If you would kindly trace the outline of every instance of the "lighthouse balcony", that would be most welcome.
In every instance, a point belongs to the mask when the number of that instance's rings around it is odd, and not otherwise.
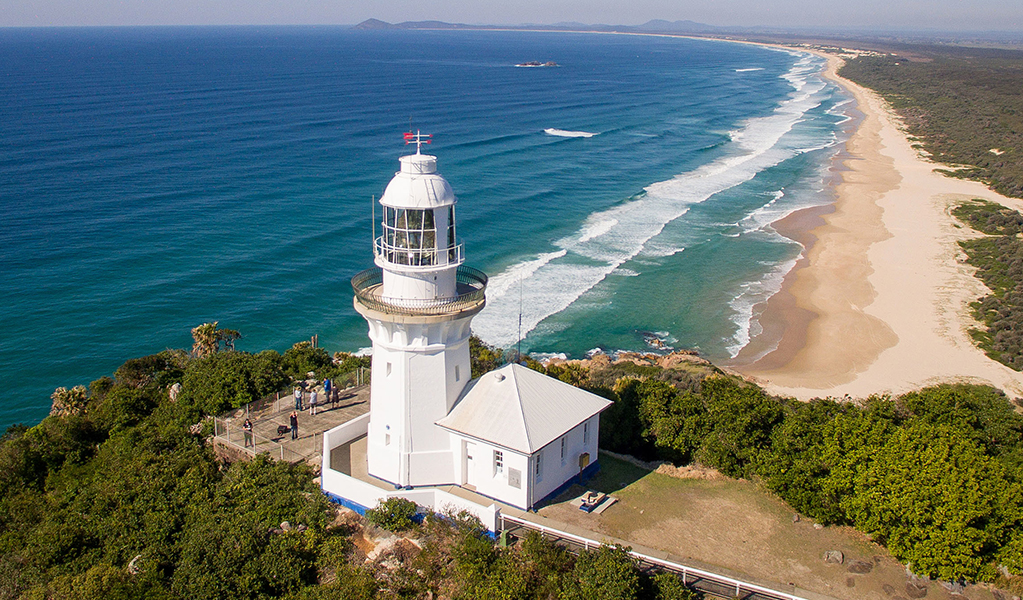
[[[488,279],[484,272],[463,265],[458,267],[456,274],[456,294],[450,297],[427,299],[413,299],[388,297],[383,295],[383,270],[379,268],[372,268],[361,272],[354,276],[351,281],[357,303],[369,309],[383,313],[414,316],[443,315],[481,309],[485,303],[485,292]]]
[[[457,265],[463,262],[463,244],[455,244],[448,247],[439,249],[432,247],[433,239],[424,240],[430,244],[423,248],[422,240],[410,235],[408,239],[392,236],[379,236],[374,241],[374,250],[376,259],[392,265],[406,267],[413,272],[418,266],[422,270],[430,270],[438,266]]]

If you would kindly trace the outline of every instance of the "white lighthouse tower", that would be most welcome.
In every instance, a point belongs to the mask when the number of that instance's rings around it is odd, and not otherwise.
[[[485,305],[486,274],[463,265],[463,246],[457,242],[455,223],[456,199],[448,182],[436,172],[436,157],[420,153],[428,135],[406,134],[406,143],[416,143],[417,153],[400,157],[400,169],[390,182],[380,200],[383,210],[380,235],[373,240],[376,266],[353,277],[354,307],[367,321],[373,347],[371,405],[366,444],[369,474],[402,488],[455,483],[457,460],[453,453],[449,433],[434,424],[449,413],[471,377],[469,350],[470,321]]]

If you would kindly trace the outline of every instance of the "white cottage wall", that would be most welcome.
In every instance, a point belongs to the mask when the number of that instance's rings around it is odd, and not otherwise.
[[[580,474],[580,456],[584,453],[589,453],[589,464],[595,463],[597,456],[597,442],[599,422],[599,415],[595,415],[544,447],[530,457],[530,470],[532,489],[531,504],[535,504],[549,495],[575,476]],[[542,465],[540,478],[537,477],[537,466],[538,462]],[[561,439],[565,440],[564,460],[562,457]]]

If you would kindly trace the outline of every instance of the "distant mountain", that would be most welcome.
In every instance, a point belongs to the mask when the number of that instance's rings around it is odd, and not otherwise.
[[[688,20],[669,21],[660,19],[656,19],[632,28],[637,31],[646,32],[681,33],[706,33],[719,32],[726,28],[709,25]]]
[[[378,18],[367,18],[358,25],[352,28],[354,30],[396,30],[398,28]]]
[[[455,24],[438,21],[409,21],[407,22],[398,23],[395,27],[403,29],[457,29],[476,28],[479,26],[473,26],[462,24]]]

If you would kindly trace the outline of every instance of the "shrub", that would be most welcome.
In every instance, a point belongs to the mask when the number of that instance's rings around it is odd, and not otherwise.
[[[417,505],[413,502],[404,498],[393,497],[379,503],[377,507],[366,512],[367,519],[372,523],[387,530],[397,532],[404,531],[412,528],[415,524],[414,520],[417,513]]]

